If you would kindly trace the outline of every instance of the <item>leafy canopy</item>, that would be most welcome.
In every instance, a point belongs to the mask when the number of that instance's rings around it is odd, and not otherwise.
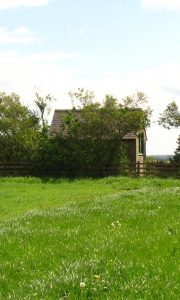
[[[159,124],[168,129],[173,128],[179,128],[180,126],[180,112],[177,104],[173,101],[174,102],[169,103],[164,111],[160,116],[159,120]],[[180,135],[177,140],[177,144],[178,146],[174,153],[173,160],[176,162],[180,162]]]
[[[134,94],[125,98],[120,103],[117,98],[116,98],[111,95],[106,95],[103,103],[96,101],[95,98],[94,93],[83,89],[78,89],[78,91],[70,94],[74,108],[69,115],[65,114],[64,122],[61,131],[61,135],[65,134],[66,137],[86,139],[87,138],[91,138],[99,140],[103,138],[112,139],[121,139],[126,134],[130,132],[138,132],[143,130],[150,125],[150,116],[151,112],[149,108],[142,109],[140,105],[147,103],[147,98],[145,94],[141,92],[137,92]],[[79,113],[77,113],[77,109],[81,109]],[[80,105],[75,106],[75,102]]]
[[[93,92],[82,89],[78,89],[75,93],[71,92],[69,94],[72,100],[73,108],[69,113],[65,111],[62,117],[62,111],[60,116],[61,120],[58,135],[52,135],[48,147],[42,153],[42,157],[46,156],[47,168],[47,172],[53,169],[58,174],[59,170],[67,172],[73,170],[76,174],[84,176],[89,175],[93,175],[92,170],[98,169],[101,175],[106,168],[113,170],[118,169],[122,161],[127,161],[126,150],[125,144],[123,138],[127,133],[134,132],[138,133],[144,130],[150,123],[150,108],[141,109],[140,104],[145,105],[147,98],[143,92],[137,92],[131,96],[127,97],[120,102],[116,98],[111,95],[106,95],[103,104],[96,100]],[[45,167],[43,158],[43,167]]]
[[[9,95],[1,92],[0,95],[0,160],[17,160],[30,159],[33,155],[38,143],[39,137],[39,119],[35,113],[25,106],[21,104],[19,96],[13,93]]]
[[[168,129],[170,129],[172,127],[179,128],[180,126],[180,112],[178,108],[178,106],[174,100],[173,102],[169,103],[166,108],[162,114],[160,114],[160,117],[158,121],[159,124]]]

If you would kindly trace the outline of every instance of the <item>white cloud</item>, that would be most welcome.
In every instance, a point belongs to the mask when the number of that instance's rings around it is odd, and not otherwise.
[[[86,28],[80,28],[77,30],[77,34],[80,36],[84,36],[86,33]]]
[[[50,0],[0,0],[0,9],[6,9],[13,8],[21,6],[30,7],[39,7],[45,5],[47,5],[49,1]]]
[[[141,6],[145,9],[162,10],[160,9],[173,10],[171,11],[175,10],[180,9],[180,0],[141,0]]]
[[[11,31],[7,29],[9,28],[4,27],[0,27],[0,44],[5,43],[16,43],[25,44],[29,44],[35,41],[35,37],[34,37],[29,29],[25,27],[20,27]]]
[[[32,105],[32,101],[34,94],[34,87],[36,86],[40,88],[44,93],[52,93],[55,97],[63,99],[62,104],[63,106],[69,105],[70,107],[70,102],[65,104],[66,100],[66,96],[68,91],[71,87],[75,89],[78,85],[77,82],[79,75],[79,70],[74,70],[70,68],[64,68],[64,61],[71,60],[75,58],[75,54],[66,52],[62,52],[50,52],[38,53],[27,55],[22,55],[18,53],[14,52],[0,52],[0,85],[1,91],[4,91],[8,93],[13,92],[11,91],[18,93],[22,98],[25,103]]]
[[[29,58],[33,59],[35,61],[42,61],[46,62],[50,61],[67,60],[76,58],[76,55],[74,53],[68,52],[52,52],[48,53],[41,53],[29,55]]]

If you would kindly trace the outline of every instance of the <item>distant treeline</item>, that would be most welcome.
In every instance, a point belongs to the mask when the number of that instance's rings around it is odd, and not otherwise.
[[[173,155],[149,155],[148,157],[147,155],[147,160],[150,161],[168,161],[173,159]]]

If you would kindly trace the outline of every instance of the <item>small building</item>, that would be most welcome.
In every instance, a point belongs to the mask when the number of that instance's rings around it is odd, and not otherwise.
[[[143,163],[145,162],[146,154],[146,144],[147,138],[145,129],[144,131],[139,133],[137,132],[131,132],[127,134],[123,137],[123,141],[125,144],[127,148],[127,155],[130,163]],[[59,110],[61,109],[55,109],[52,121],[50,128],[50,135],[58,134],[60,130],[60,128],[62,124],[62,116],[63,116],[71,111],[70,109],[65,109]],[[81,111],[82,110],[76,110],[76,113],[80,119]]]
[[[126,134],[123,138],[123,140],[127,146],[127,154],[130,162],[135,162],[144,163],[146,158],[146,147],[147,137],[145,129],[143,132],[137,133],[133,132]]]

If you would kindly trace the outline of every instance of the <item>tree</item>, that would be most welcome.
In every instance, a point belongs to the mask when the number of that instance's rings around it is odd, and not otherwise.
[[[180,163],[180,135],[177,140],[177,144],[178,146],[174,153],[173,160],[178,163]]]
[[[174,102],[169,103],[166,108],[162,114],[160,114],[160,117],[158,121],[160,125],[164,126],[163,127],[168,129],[173,128],[179,128],[180,126],[180,112],[177,104],[173,101]],[[179,162],[180,160],[180,135],[177,140],[178,147],[175,152],[173,159],[175,161]]]
[[[176,102],[172,101],[174,102],[169,103],[166,108],[162,114],[160,114],[160,117],[158,121],[159,124],[168,129],[169,129],[173,127],[177,128],[180,127],[180,112],[176,103]]]
[[[143,109],[139,106],[140,102],[142,105],[147,102],[147,98],[145,94],[141,92],[137,92],[131,96],[126,97],[119,103],[118,99],[115,98],[111,95],[106,95],[103,104],[95,100],[93,92],[90,92],[83,89],[78,89],[78,92],[72,93],[71,91],[71,97],[74,104],[79,99],[80,106],[76,107],[81,109],[81,118],[77,117],[76,108],[75,106],[74,109],[68,117],[66,117],[65,127],[63,129],[66,134],[74,133],[79,135],[79,138],[86,138],[87,136],[100,139],[105,138],[116,138],[120,139],[126,134],[132,131],[136,132],[144,130],[148,126],[150,125],[150,118],[151,112],[149,108]]]
[[[21,160],[32,159],[37,149],[38,145],[40,129],[39,123],[39,119],[35,113],[25,106],[21,104],[19,96],[13,93],[9,95],[4,93],[0,93],[0,160],[17,160]]]
[[[143,93],[138,92],[134,95],[124,99],[119,103],[118,99],[110,95],[106,95],[103,103],[102,104],[95,99],[94,93],[83,89],[78,89],[78,91],[74,93],[70,92],[70,94],[74,107],[69,114],[65,113],[61,126],[60,136],[52,138],[50,142],[56,147],[56,158],[58,155],[59,168],[67,170],[69,168],[78,170],[79,173],[87,175],[89,169],[99,169],[101,174],[105,168],[118,169],[122,161],[126,159],[125,152],[125,147],[122,139],[128,132],[139,132],[145,129],[150,123],[150,109],[141,109],[138,104],[144,104],[146,97]],[[52,153],[54,147],[50,147]],[[75,107],[75,103],[79,104]],[[58,164],[56,160],[56,168]]]
[[[42,132],[45,136],[46,135],[48,131],[48,127],[47,120],[46,118],[49,113],[50,109],[50,104],[55,100],[54,97],[49,94],[44,97],[41,97],[37,91],[35,94],[35,103],[40,113],[40,117],[42,128]]]

